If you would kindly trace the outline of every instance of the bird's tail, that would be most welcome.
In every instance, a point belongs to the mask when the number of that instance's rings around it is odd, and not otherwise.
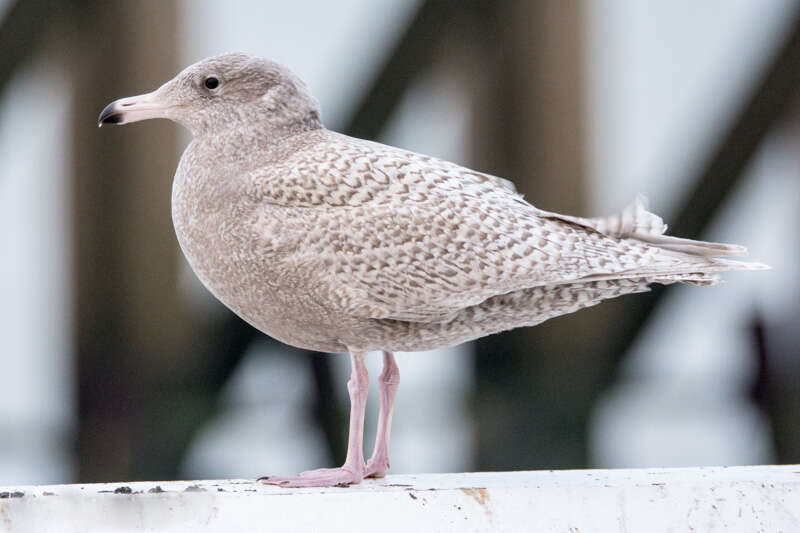
[[[649,266],[630,271],[589,276],[584,280],[620,279],[620,273],[629,278],[647,277],[657,283],[668,283],[681,282],[699,285],[710,285],[719,282],[718,272],[733,270],[763,270],[771,267],[760,263],[721,259],[730,256],[743,256],[747,254],[746,248],[739,245],[701,241],[664,235],[668,227],[659,216],[647,210],[647,199],[640,194],[635,200],[619,213],[607,217],[597,218],[572,217],[550,213],[546,215],[588,227],[611,237],[635,240],[663,250],[658,260]]]

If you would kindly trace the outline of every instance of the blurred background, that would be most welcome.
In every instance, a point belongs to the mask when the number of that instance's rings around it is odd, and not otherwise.
[[[609,215],[643,192],[677,235],[745,244],[753,259],[772,265],[773,271],[727,274],[728,284],[706,289],[680,286],[622,298],[544,324],[437,352],[397,354],[402,376],[392,432],[392,473],[551,468],[711,465],[800,462],[800,179],[800,2],[787,0],[584,0],[558,1],[354,0],[297,2],[200,0],[123,2],[0,0],[0,484],[219,477],[252,477],[338,464],[345,458],[348,358],[287,348],[255,331],[211,298],[188,269],[175,240],[168,209],[172,176],[189,135],[167,120],[97,130],[96,117],[107,102],[154,89],[188,64],[214,54],[238,50],[284,62],[303,78],[320,101],[328,128],[448,159],[514,180],[530,201],[545,209],[580,215]],[[378,397],[371,393],[366,434],[370,454]],[[376,353],[369,360],[373,385],[381,366]]]

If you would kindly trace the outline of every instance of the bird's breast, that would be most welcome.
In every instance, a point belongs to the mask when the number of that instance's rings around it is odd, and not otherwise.
[[[237,314],[258,329],[286,343],[322,351],[345,351],[344,347],[336,340],[335,328],[330,327],[325,309],[319,308],[319,295],[311,294],[314,285],[306,279],[311,273],[295,267],[291,252],[301,237],[294,219],[285,213],[272,212],[267,206],[251,204],[246,196],[212,184],[208,175],[186,174],[186,168],[180,167],[172,188],[172,215],[177,238],[188,263],[206,288],[218,299]]]

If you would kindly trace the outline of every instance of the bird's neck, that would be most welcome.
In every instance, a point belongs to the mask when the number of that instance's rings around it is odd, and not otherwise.
[[[224,148],[225,152],[243,154],[251,150],[268,151],[282,144],[288,138],[314,131],[325,129],[317,117],[309,117],[304,120],[289,121],[276,119],[275,117],[262,116],[256,118],[251,122],[241,122],[237,121],[223,127],[201,132],[193,136],[199,144],[213,145],[219,148]]]

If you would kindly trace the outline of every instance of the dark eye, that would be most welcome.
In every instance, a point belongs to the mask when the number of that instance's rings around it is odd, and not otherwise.
[[[204,80],[204,85],[207,89],[211,90],[216,89],[219,85],[219,80],[215,77],[209,77]]]

